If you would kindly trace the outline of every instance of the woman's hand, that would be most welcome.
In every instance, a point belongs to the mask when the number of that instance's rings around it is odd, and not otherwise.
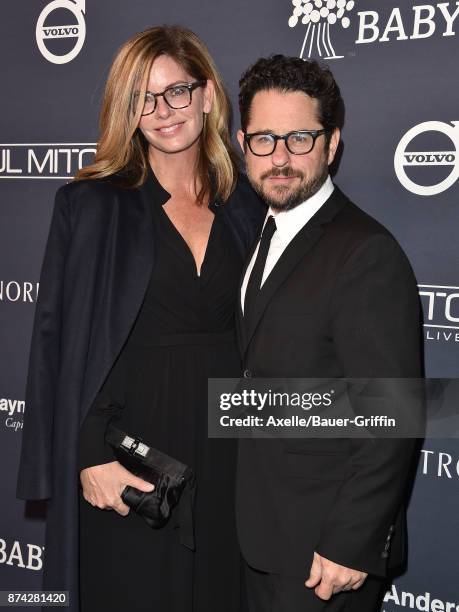
[[[121,515],[126,516],[129,512],[130,508],[121,500],[121,493],[127,484],[128,485],[145,492],[150,492],[154,490],[154,485],[134,475],[125,468],[118,461],[114,461],[109,463],[89,467],[80,471],[80,479],[84,498],[92,505],[101,509],[113,509]]]

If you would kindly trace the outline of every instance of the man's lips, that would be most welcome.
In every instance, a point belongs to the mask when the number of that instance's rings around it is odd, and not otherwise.
[[[291,169],[277,170],[277,171],[273,170],[266,172],[260,176],[260,180],[269,180],[274,181],[291,180],[296,178],[303,179],[303,174],[299,172],[295,172]]]
[[[265,177],[265,180],[274,184],[279,183],[279,184],[283,183],[287,183],[292,181],[295,179],[300,178],[302,178],[297,175],[271,175],[267,177]]]

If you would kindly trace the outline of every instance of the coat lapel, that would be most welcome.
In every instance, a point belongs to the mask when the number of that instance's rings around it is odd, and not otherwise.
[[[144,184],[136,189],[124,189],[119,192],[118,220],[110,239],[110,245],[107,251],[116,254],[103,259],[100,272],[101,297],[97,302],[93,316],[94,323],[88,358],[87,376],[82,403],[82,421],[129,335],[145,296],[152,271],[154,255],[152,206],[162,205],[170,196],[161,186],[151,170]]]
[[[238,304],[240,335],[242,342],[243,353],[245,353],[268,305],[276,293],[298,265],[326,231],[324,226],[331,221],[346,203],[346,196],[335,186],[333,192],[326,202],[298,233],[288,245],[282,254],[260,290],[255,310],[255,316],[251,327],[247,329],[242,313],[240,302],[240,289]],[[253,251],[248,260],[252,258]]]
[[[262,228],[260,228],[260,232],[252,246],[245,262],[238,287],[237,298],[236,327],[237,337],[240,350],[244,352],[247,344],[246,339],[246,331],[244,323],[244,318],[241,303],[241,292],[244,279],[248,267],[258,244],[261,234]]]

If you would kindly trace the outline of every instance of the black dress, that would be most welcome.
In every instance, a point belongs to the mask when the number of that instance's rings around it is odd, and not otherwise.
[[[170,521],[161,529],[154,530],[132,511],[124,518],[115,512],[95,508],[85,501],[80,490],[80,584],[81,612],[103,611],[168,612],[240,612],[242,596],[240,558],[236,537],[234,513],[235,440],[211,440],[207,436],[207,378],[212,377],[237,377],[240,373],[240,360],[235,338],[234,321],[237,289],[243,263],[219,206],[211,205],[214,216],[206,252],[199,277],[191,251],[158,202],[152,201],[155,254],[152,274],[143,304],[127,341],[90,410],[81,430],[80,441],[80,468],[114,460],[111,451],[102,441],[107,420],[114,414],[122,415],[116,426],[144,439],[153,446],[189,465],[195,471],[197,483],[194,518],[196,548],[194,552],[180,544],[177,507]]]

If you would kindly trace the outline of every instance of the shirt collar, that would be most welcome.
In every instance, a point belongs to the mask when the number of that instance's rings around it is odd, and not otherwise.
[[[152,197],[154,202],[163,205],[169,200],[171,196],[169,192],[163,188],[153,171],[150,165],[151,164],[147,164],[147,176],[145,181],[144,186],[149,192]]]
[[[154,201],[164,206],[171,196],[169,192],[165,190],[158,180],[150,164],[147,164],[147,177],[145,182],[145,186],[153,197]],[[208,208],[214,212],[218,210],[221,203],[216,194],[215,181],[213,177],[211,177],[211,196],[209,202]]]
[[[292,209],[285,211],[275,211],[269,208],[266,219],[272,214],[275,219],[277,231],[276,232],[277,238],[288,244],[298,232],[315,214],[329,198],[334,190],[334,186],[329,174],[327,179],[317,192],[312,196]]]

